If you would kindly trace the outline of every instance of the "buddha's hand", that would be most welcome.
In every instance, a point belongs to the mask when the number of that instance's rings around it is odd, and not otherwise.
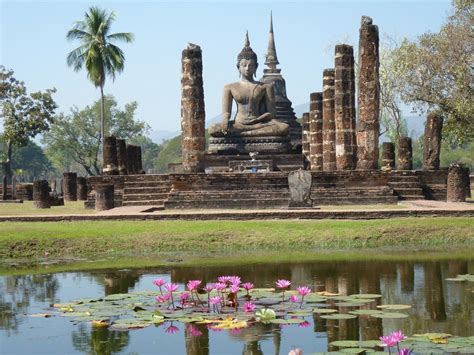
[[[250,124],[263,123],[271,120],[271,113],[267,112],[257,117],[251,117],[247,118],[245,123],[248,124]]]
[[[230,127],[229,121],[227,120],[228,121],[223,121],[221,125],[221,130],[224,135],[227,135],[229,133]]]

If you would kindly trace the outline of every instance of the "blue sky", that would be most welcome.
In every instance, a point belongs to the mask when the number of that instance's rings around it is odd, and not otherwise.
[[[65,36],[76,20],[82,19],[86,10],[94,4],[118,13],[111,32],[133,32],[136,38],[134,44],[120,44],[126,55],[125,71],[114,81],[106,81],[105,94],[114,94],[120,105],[133,101],[139,102],[138,118],[148,122],[154,131],[178,131],[180,126],[180,88],[181,52],[188,42],[200,45],[203,51],[203,71],[206,113],[208,119],[219,114],[223,84],[238,80],[236,57],[243,45],[245,30],[249,31],[251,45],[259,58],[258,78],[263,72],[268,36],[270,11],[273,11],[276,46],[281,69],[287,83],[287,94],[295,106],[309,101],[309,93],[321,90],[322,69],[333,66],[333,48],[336,43],[348,43],[357,46],[360,17],[366,15],[371,16],[381,33],[400,38],[405,36],[413,38],[427,31],[437,32],[450,10],[451,1],[341,1],[169,1],[1,1],[0,64],[14,70],[17,78],[24,81],[30,91],[54,87],[58,90],[55,96],[61,111],[66,112],[73,106],[84,107],[99,98],[99,92],[87,79],[85,71],[75,72],[66,65],[66,55],[79,44],[66,41]]]

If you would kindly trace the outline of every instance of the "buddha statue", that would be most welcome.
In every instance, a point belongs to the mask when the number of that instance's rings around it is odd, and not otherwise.
[[[223,94],[222,105],[222,123],[211,126],[209,132],[212,137],[287,137],[289,129],[288,124],[280,121],[275,118],[275,101],[273,85],[260,82],[254,79],[258,65],[257,56],[250,46],[247,32],[244,47],[237,57],[237,67],[240,73],[241,79],[240,81],[225,85]],[[235,101],[237,106],[237,112],[233,121],[230,121],[233,101]]]

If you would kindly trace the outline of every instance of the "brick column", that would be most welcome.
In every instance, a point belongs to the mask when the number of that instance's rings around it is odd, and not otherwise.
[[[309,112],[304,112],[302,118],[302,153],[305,159],[305,161],[309,162],[309,155],[310,143],[309,138],[310,140],[309,131],[309,123],[310,125],[309,116],[310,116]]]
[[[408,137],[402,137],[399,139],[398,150],[397,169],[400,170],[412,170],[412,139]]]
[[[69,172],[64,172],[63,175],[63,195],[64,201],[77,201],[77,173]]]
[[[196,172],[203,171],[201,164],[201,160],[205,150],[205,113],[204,96],[202,72],[202,54],[200,46],[189,44],[187,48],[182,51],[182,72],[181,83],[182,87],[181,110],[182,151],[182,161],[184,172]]]
[[[443,125],[443,117],[435,113],[428,114],[425,126],[423,149],[423,170],[438,170],[440,165],[441,136],[442,129]]]
[[[123,139],[117,139],[116,142],[117,149],[117,153],[118,171],[120,175],[127,175],[127,158],[126,141]]]
[[[335,141],[336,137],[334,115],[334,77],[335,73],[334,69],[325,69],[323,72],[323,124],[322,131],[323,129],[323,170],[328,171],[336,170],[336,164]]]
[[[355,97],[354,74],[354,63],[353,50],[352,46],[343,44],[341,45],[336,45],[335,54],[335,117],[336,139],[336,164],[337,170],[353,170],[356,166],[356,155],[355,118]]]
[[[323,107],[322,106],[323,102],[322,99],[322,92],[310,93],[310,111],[309,134],[309,156],[310,166],[311,170],[315,171],[319,171],[323,170],[323,142],[322,127],[323,123],[322,114]]]
[[[109,136],[104,139],[103,154],[103,164],[102,175],[118,175],[119,172],[118,169],[117,151],[116,138],[115,136]]]
[[[380,101],[379,62],[379,40],[378,27],[372,24],[372,18],[363,16],[361,20],[359,43],[359,90],[358,95],[359,125],[357,131],[357,169],[378,169],[380,121],[379,119]]]
[[[465,202],[467,189],[465,176],[466,172],[465,168],[460,164],[451,164],[448,169],[447,186],[447,202]],[[467,174],[469,174],[469,170],[467,170]]]
[[[395,169],[395,146],[393,143],[389,142],[384,142],[382,145],[382,169],[389,170]]]

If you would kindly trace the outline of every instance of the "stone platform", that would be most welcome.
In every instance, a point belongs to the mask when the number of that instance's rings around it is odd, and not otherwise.
[[[238,166],[240,161],[243,164],[247,164],[251,162],[251,159],[248,153],[243,154],[205,154],[202,160],[202,164],[208,173],[233,172],[234,166]],[[269,154],[259,153],[256,159],[259,161],[263,161],[272,162],[271,167],[271,171],[287,171],[296,170],[304,167],[304,158],[302,154]]]
[[[88,179],[93,188],[98,184],[109,183],[115,185],[115,206],[151,206],[167,209],[276,209],[287,208],[289,199],[288,172],[282,171],[257,173],[221,172],[210,173],[139,175],[94,177]],[[425,171],[395,171],[387,172],[372,170],[355,170],[349,171],[311,172],[312,178],[311,198],[314,205],[387,204],[395,204],[401,200],[418,200],[423,199],[446,200],[446,184],[447,170]],[[94,195],[90,194],[85,206],[94,208]]]
[[[291,151],[290,137],[282,137],[276,136],[274,137],[210,137],[209,140],[208,153],[215,154],[244,154],[252,152],[259,152],[262,154],[272,154],[287,153]]]

